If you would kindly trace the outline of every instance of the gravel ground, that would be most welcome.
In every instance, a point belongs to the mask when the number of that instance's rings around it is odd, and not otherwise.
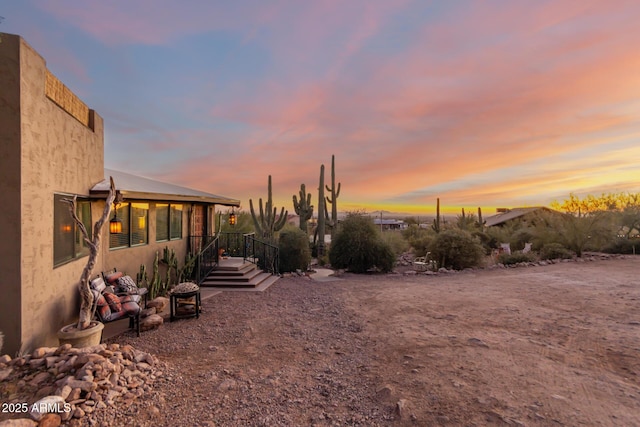
[[[385,399],[385,390],[376,388],[380,380],[370,371],[371,363],[377,357],[369,351],[371,344],[362,332],[364,326],[336,299],[340,293],[330,291],[334,283],[317,283],[305,277],[282,278],[264,293],[223,293],[203,302],[203,313],[199,319],[186,319],[166,324],[137,338],[128,333],[110,341],[122,344],[131,344],[137,349],[154,354],[160,361],[160,372],[156,373],[155,391],[124,408],[101,411],[85,421],[87,425],[184,426],[295,426],[300,425],[333,426],[357,425],[365,426],[390,425],[396,417],[395,403]]]

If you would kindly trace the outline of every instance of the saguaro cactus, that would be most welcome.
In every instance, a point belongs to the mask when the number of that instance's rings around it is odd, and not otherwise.
[[[277,214],[277,208],[273,207],[272,194],[272,179],[270,174],[268,180],[268,198],[263,210],[263,202],[261,197],[259,200],[259,216],[255,213],[252,201],[250,198],[250,210],[256,231],[259,234],[270,243],[273,243],[274,239],[274,233],[282,229],[286,222],[288,211],[285,211],[283,206],[279,216]]]
[[[318,191],[319,191],[318,198],[318,216],[317,227],[316,232],[318,237],[317,242],[317,256],[320,257],[324,254],[324,248],[325,244],[324,240],[325,232],[325,221],[326,211],[324,191],[325,186],[324,181],[324,165],[321,165],[320,171],[320,175]]]
[[[306,233],[308,233],[308,220],[311,219],[313,212],[313,207],[311,204],[311,193],[306,193],[306,189],[305,184],[301,184],[301,187],[299,192],[300,198],[299,202],[296,196],[297,195],[293,195],[293,201],[294,209],[297,215],[299,215],[299,225],[300,229]]]
[[[484,223],[482,215],[481,207],[478,207],[478,224],[481,230],[484,230]]]
[[[436,217],[433,221],[432,229],[437,233],[441,232],[440,231],[440,201],[438,197],[437,199]]]
[[[332,208],[331,217],[329,222],[331,229],[331,233],[332,241],[335,237],[335,235],[337,228],[338,221],[337,218],[337,199],[339,196],[341,188],[341,183],[338,183],[336,188],[335,177],[335,155],[332,155],[331,178],[331,187],[326,186],[327,191],[331,193],[331,196],[326,196],[326,201],[331,204]]]

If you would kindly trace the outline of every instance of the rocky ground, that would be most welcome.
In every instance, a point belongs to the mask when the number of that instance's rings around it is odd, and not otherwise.
[[[274,426],[507,425],[548,426],[640,425],[640,257],[618,259],[431,275],[343,275],[332,281],[315,281],[305,277],[285,277],[263,293],[223,293],[205,301],[202,317],[168,323],[137,338],[129,332],[107,343],[112,350],[132,345],[139,354],[152,353],[157,359],[146,374],[153,377],[142,395],[113,406],[108,405],[81,418],[66,421],[69,425],[128,426]]]

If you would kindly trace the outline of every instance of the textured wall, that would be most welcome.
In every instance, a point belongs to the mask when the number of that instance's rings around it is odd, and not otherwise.
[[[78,298],[77,285],[87,257],[81,258],[53,269],[53,193],[64,193],[89,196],[89,189],[104,177],[103,119],[89,110],[89,114],[94,130],[83,124],[46,96],[45,87],[47,72],[45,60],[22,39],[20,43],[21,143],[21,160],[22,268],[21,323],[23,348],[28,349],[42,345],[57,345],[56,333],[59,328],[77,318]]]

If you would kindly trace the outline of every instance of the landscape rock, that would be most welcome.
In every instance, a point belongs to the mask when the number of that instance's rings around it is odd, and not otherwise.
[[[169,299],[165,297],[157,297],[152,300],[147,302],[146,308],[155,308],[157,313],[161,312],[167,307],[169,303]]]
[[[145,331],[157,328],[163,324],[163,317],[157,314],[151,314],[151,315],[141,320],[141,322],[140,327],[141,331]]]

